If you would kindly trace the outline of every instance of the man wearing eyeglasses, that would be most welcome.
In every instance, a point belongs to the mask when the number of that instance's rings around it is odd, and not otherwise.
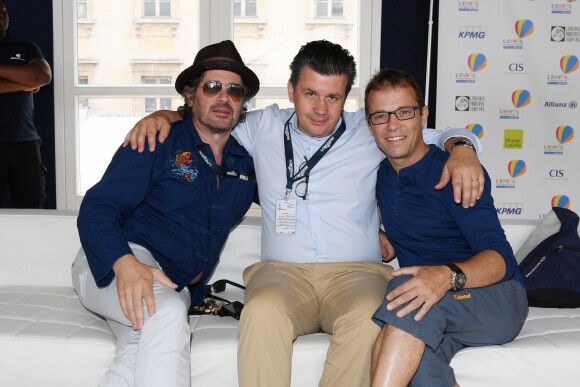
[[[466,209],[456,204],[450,186],[438,191],[432,189],[448,158],[448,154],[433,146],[426,145],[421,134],[429,113],[420,89],[412,76],[398,70],[382,69],[370,80],[365,90],[365,103],[368,125],[379,147],[388,157],[379,168],[377,179],[377,196],[385,230],[395,248],[401,269],[394,271],[383,303],[372,317],[382,329],[377,338],[372,357],[372,386],[453,386],[457,384],[450,362],[455,353],[468,346],[498,345],[513,340],[519,332],[527,314],[527,299],[516,260],[498,219],[491,195],[491,183],[486,171],[484,193],[474,206]]]
[[[205,286],[219,259],[220,253],[230,231],[241,219],[255,199],[257,190],[252,159],[231,135],[233,126],[245,115],[246,103],[259,91],[259,79],[245,64],[231,40],[201,48],[192,64],[176,78],[175,88],[184,97],[184,104],[179,110],[183,119],[173,123],[171,134],[155,153],[138,153],[122,147],[117,151],[100,182],[87,191],[79,211],[78,226],[82,247],[72,268],[73,285],[83,304],[89,309],[105,318],[117,340],[117,356],[101,382],[100,386],[152,386],[190,387],[190,329],[187,317],[188,307],[201,303],[205,294]]]
[[[288,387],[291,379],[292,343],[298,336],[322,331],[333,335],[319,386],[368,386],[370,382],[370,352],[379,329],[370,318],[382,300],[392,268],[381,263],[381,251],[378,234],[379,225],[375,194],[377,168],[385,156],[377,147],[366,126],[364,111],[344,112],[344,105],[356,75],[355,59],[338,44],[322,40],[309,42],[302,47],[290,65],[291,73],[288,83],[288,95],[295,108],[282,109],[275,105],[249,113],[246,121],[237,125],[233,134],[255,159],[262,215],[261,262],[247,268],[243,274],[246,285],[245,306],[241,314],[238,353],[239,384],[243,387]],[[477,177],[481,175],[481,167],[472,148],[456,147],[450,165],[459,198],[463,192],[464,205],[469,206],[480,195]],[[157,127],[164,130],[159,136],[160,140],[167,134],[166,122],[177,118],[174,112],[164,111],[140,123],[127,137],[133,147],[143,151],[145,136],[155,140]],[[440,137],[438,132],[429,131],[430,138],[442,145],[453,133]],[[456,134],[477,138],[464,130],[458,130]],[[393,253],[387,251],[388,243],[383,241],[385,258]],[[465,175],[477,179],[465,181]],[[149,141],[149,150],[156,145]]]

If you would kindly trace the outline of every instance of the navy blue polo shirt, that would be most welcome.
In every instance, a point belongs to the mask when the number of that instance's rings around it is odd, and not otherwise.
[[[464,261],[484,250],[494,250],[502,256],[506,264],[506,271],[503,280],[515,279],[522,282],[522,277],[511,247],[500,224],[491,194],[491,182],[486,170],[484,169],[485,182],[483,195],[474,206],[466,209],[454,202],[452,184],[439,191],[434,189],[439,180],[444,165],[448,158],[448,154],[431,144],[429,151],[421,160],[410,166],[401,169],[398,177],[387,159],[381,163],[378,171],[376,192],[382,219],[386,233],[394,247],[401,267],[414,266],[439,265]]]
[[[33,123],[34,109],[33,94],[30,92],[23,92],[0,93],[0,143],[13,142],[34,141],[40,139]],[[13,65],[17,66],[25,64],[32,59],[44,59],[42,52],[36,44],[30,41],[25,40],[21,41],[14,41],[7,38],[0,42],[0,65]]]
[[[138,153],[127,147],[118,149],[100,182],[88,190],[81,205],[77,224],[82,245],[87,256],[90,268],[98,286],[108,286],[114,277],[112,266],[119,257],[131,253],[128,243],[133,242],[143,246],[149,250],[158,262],[166,275],[179,286],[178,292],[200,273],[204,273],[200,286],[192,291],[192,303],[198,303],[203,297],[203,286],[218,262],[220,253],[230,231],[242,218],[257,195],[253,161],[243,147],[231,136],[223,151],[222,164],[250,178],[239,178],[219,175],[219,188],[218,176],[199,155],[198,150],[202,149],[210,160],[214,160],[210,146],[202,142],[189,117],[184,120],[173,123],[170,135],[163,144],[157,143],[155,152]]]

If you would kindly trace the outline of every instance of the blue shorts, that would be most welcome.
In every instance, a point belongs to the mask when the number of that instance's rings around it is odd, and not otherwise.
[[[453,371],[449,364],[453,356],[463,347],[474,346],[499,345],[513,340],[521,330],[528,311],[526,292],[522,285],[513,279],[482,288],[465,289],[459,292],[449,292],[436,304],[428,312],[419,322],[414,320],[415,311],[399,319],[395,313],[406,305],[405,304],[392,311],[386,310],[386,299],[373,316],[373,321],[382,327],[386,324],[394,326],[418,338],[427,345],[419,366],[410,386],[453,386],[456,382]],[[407,275],[394,278],[389,282],[387,293],[413,277]]]

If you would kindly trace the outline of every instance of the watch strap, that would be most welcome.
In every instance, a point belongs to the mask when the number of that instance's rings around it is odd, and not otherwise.
[[[450,153],[455,147],[460,146],[462,146],[468,148],[469,148],[475,151],[475,147],[472,141],[471,141],[467,139],[462,139],[453,143],[450,149]]]

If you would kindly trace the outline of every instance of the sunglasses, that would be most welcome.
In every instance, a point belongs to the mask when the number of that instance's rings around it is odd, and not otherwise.
[[[203,88],[204,94],[209,97],[213,97],[219,94],[223,87],[222,83],[220,81],[210,80],[203,84],[203,86],[197,86]],[[236,102],[240,101],[245,95],[245,90],[243,86],[239,84],[231,83],[226,86],[227,94]]]

